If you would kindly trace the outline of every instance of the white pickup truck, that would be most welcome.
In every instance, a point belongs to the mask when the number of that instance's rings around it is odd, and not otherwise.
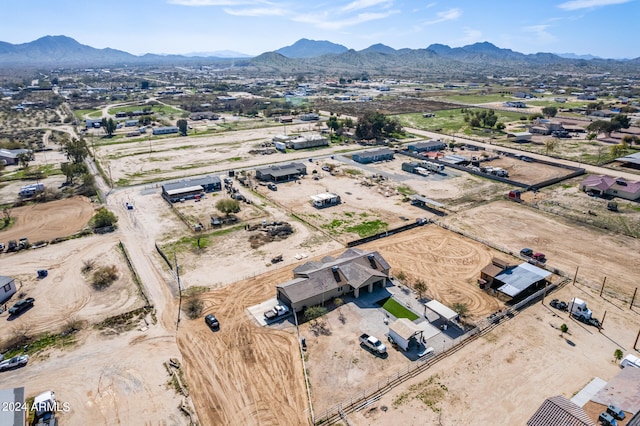
[[[386,347],[380,340],[373,336],[366,334],[360,334],[359,340],[365,347],[373,352],[381,355],[386,353]]]
[[[273,320],[276,318],[284,316],[288,314],[289,313],[289,309],[287,306],[283,305],[277,305],[270,310],[264,313],[264,316],[267,321]]]

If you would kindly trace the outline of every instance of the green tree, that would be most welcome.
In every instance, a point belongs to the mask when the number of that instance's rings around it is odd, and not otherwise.
[[[344,300],[341,298],[335,298],[333,302],[336,307],[338,310],[338,317],[339,321],[343,324],[345,324],[346,320],[346,318],[342,311],[341,307],[344,305]]]
[[[616,349],[614,352],[614,358],[616,361],[620,361],[623,357],[623,353],[621,349]]]
[[[11,222],[11,216],[12,208],[9,206],[2,207],[3,224],[3,228],[6,228]]]
[[[115,224],[118,220],[117,216],[112,212],[105,208],[101,208],[93,217],[90,222],[91,227],[95,229],[116,225]]]
[[[27,169],[32,158],[31,154],[27,152],[28,153],[21,153],[17,155],[17,159],[19,164],[22,169]]]
[[[148,90],[150,86],[150,85],[149,81],[144,81],[144,79],[141,83],[141,89],[144,90]]]
[[[590,132],[600,133],[604,133],[608,137],[610,137],[611,133],[620,129],[621,127],[621,123],[617,122],[601,120],[597,120],[591,123],[585,128]]]
[[[357,119],[358,121],[355,134],[359,139],[378,139],[391,136],[396,133],[402,133],[402,127],[396,119],[389,119],[383,114],[377,111],[373,112],[369,111]]]
[[[117,127],[117,123],[111,118],[107,119],[108,118],[103,118],[101,122],[101,126],[104,128],[106,133],[107,133],[108,137],[112,137],[112,136],[115,131]]]
[[[229,199],[223,199],[218,201],[215,205],[216,209],[228,216],[232,213],[236,213],[240,211],[240,205],[237,200]]]
[[[543,108],[542,109],[542,114],[547,117],[554,117],[556,116],[558,111],[557,107],[553,106],[548,106]]]
[[[568,327],[564,322],[560,327],[561,335],[564,336],[564,334],[568,332]]]
[[[506,125],[505,124],[501,122],[497,122],[495,126],[496,130],[500,131],[500,132],[504,130],[506,127]]]
[[[426,284],[423,280],[419,279],[415,283],[413,287],[417,291],[419,299],[422,299],[424,293],[427,289],[427,285]]]
[[[75,139],[75,138],[65,143],[63,148],[63,152],[65,153],[68,160],[75,164],[82,163],[86,157],[89,153],[86,143],[83,139]]]
[[[622,128],[626,129],[630,127],[630,120],[628,116],[624,114],[617,114],[611,118],[611,123],[615,123],[613,124],[620,127],[618,128]]]
[[[182,136],[186,136],[187,134],[188,125],[187,120],[183,119],[179,119],[176,124]]]
[[[463,318],[467,316],[469,311],[468,308],[467,304],[463,303],[454,303],[452,307],[453,310],[458,313],[459,316]]]

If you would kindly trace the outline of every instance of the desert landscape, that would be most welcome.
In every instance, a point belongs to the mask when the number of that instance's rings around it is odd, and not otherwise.
[[[26,403],[45,391],[54,391],[61,408],[48,413],[63,425],[396,425],[452,425],[525,424],[547,398],[560,395],[570,400],[596,378],[606,382],[620,374],[623,355],[638,355],[640,250],[637,164],[618,157],[637,155],[640,113],[635,84],[625,73],[611,73],[604,62],[564,62],[552,71],[529,64],[525,75],[483,42],[470,49],[483,58],[482,68],[468,69],[467,52],[432,69],[424,64],[460,51],[436,46],[426,62],[392,61],[398,75],[328,63],[300,62],[274,51],[259,59],[234,58],[212,65],[195,55],[187,64],[172,64],[174,54],[162,58],[163,64],[55,68],[32,75],[0,76],[0,268],[2,277],[0,312],[0,380],[7,395],[23,387]],[[424,54],[376,46],[367,60]],[[604,174],[615,178],[594,190],[583,188],[585,177]],[[577,93],[560,103],[560,96],[574,91],[599,92],[600,100],[582,104]],[[438,148],[418,170],[402,164],[427,159],[411,150]],[[571,316],[565,303],[577,297],[589,307]],[[540,131],[516,144],[508,132]],[[50,421],[25,410],[25,424]],[[595,425],[600,408],[584,409]],[[492,166],[507,170],[507,176],[489,173]],[[359,1],[340,10],[368,8]],[[314,136],[296,143],[282,137]],[[275,60],[298,65],[284,70]]]

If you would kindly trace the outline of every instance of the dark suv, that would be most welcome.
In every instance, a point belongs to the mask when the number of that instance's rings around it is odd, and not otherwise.
[[[219,329],[220,325],[218,320],[214,315],[210,314],[205,316],[205,322],[210,328],[215,329]]]
[[[12,315],[18,315],[30,308],[34,305],[35,299],[30,297],[22,300],[20,300],[13,305],[9,310],[9,314]]]

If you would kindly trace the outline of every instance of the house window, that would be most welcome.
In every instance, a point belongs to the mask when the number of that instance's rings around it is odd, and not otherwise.
[[[5,293],[9,292],[11,289],[11,284],[6,284],[3,288]]]

